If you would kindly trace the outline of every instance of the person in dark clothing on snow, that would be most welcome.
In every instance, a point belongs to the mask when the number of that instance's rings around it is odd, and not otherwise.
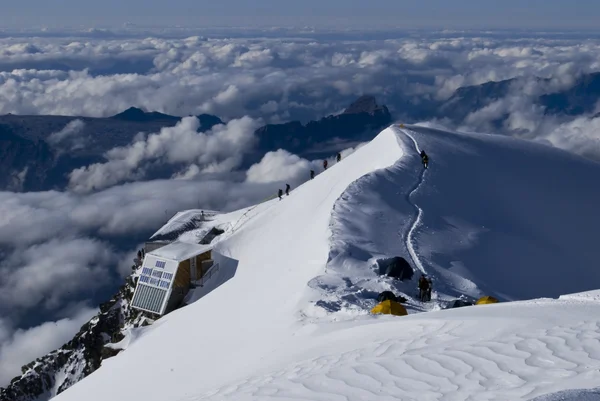
[[[340,162],[341,160],[341,153],[337,153],[337,162]]]
[[[315,174],[314,170],[311,170],[310,173],[310,178],[313,179],[314,179]]]
[[[427,301],[431,301],[432,285],[432,281],[430,277],[428,277],[427,280],[428,287],[427,290]]]
[[[290,186],[289,184],[286,184],[286,188],[285,193],[286,191],[286,196],[289,196]]]
[[[422,161],[423,164],[425,168],[428,168],[428,156],[423,149],[420,154]]]
[[[419,297],[422,303],[426,301],[429,284],[427,278],[422,274],[420,278],[418,283],[419,293]]]
[[[328,161],[326,160],[323,161],[323,166],[324,170],[326,170],[328,165]]]
[[[280,189],[278,191],[279,200],[282,200],[283,191],[284,190]]]
[[[141,250],[138,250],[137,255],[138,258],[141,262],[142,258],[142,254]]]

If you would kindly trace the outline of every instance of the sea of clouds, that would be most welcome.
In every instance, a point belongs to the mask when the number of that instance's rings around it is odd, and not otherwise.
[[[539,141],[594,158],[600,156],[598,111],[574,118],[549,116],[534,102],[539,95],[571,87],[581,74],[600,70],[600,39],[593,36],[536,33],[502,34],[475,32],[403,33],[318,35],[307,31],[287,32],[279,37],[271,31],[247,35],[219,33],[213,36],[88,32],[8,34],[0,35],[0,114],[45,114],[102,117],[114,115],[132,106],[184,117],[176,126],[138,135],[128,146],[117,146],[105,154],[105,160],[70,172],[69,190],[28,193],[0,192],[0,385],[7,384],[23,364],[65,343],[95,311],[98,300],[107,297],[130,271],[131,260],[140,243],[178,210],[195,207],[227,211],[243,207],[269,196],[289,182],[294,187],[306,180],[310,169],[320,170],[320,161],[306,159],[282,150],[270,152],[247,170],[240,169],[243,156],[252,152],[257,142],[254,131],[264,124],[294,120],[307,121],[340,112],[361,94],[372,94],[398,118],[407,118],[407,103],[414,109],[422,100],[446,100],[460,87],[522,76],[506,96],[470,113],[460,122],[432,121],[466,131],[495,132]],[[85,122],[76,120],[48,138],[49,145],[68,151],[85,147],[90,139],[79,135]],[[160,165],[185,165],[171,180],[147,180],[147,171]],[[215,114],[226,122],[198,135],[199,120],[189,115]],[[493,123],[501,116],[508,116],[501,128]],[[536,77],[553,78],[542,82]]]

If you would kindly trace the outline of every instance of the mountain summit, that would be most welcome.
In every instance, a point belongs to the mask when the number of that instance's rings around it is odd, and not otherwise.
[[[389,115],[389,111],[385,105],[379,106],[376,101],[375,97],[368,95],[363,95],[350,105],[342,114],[354,114],[367,113],[371,115],[374,115],[378,113]]]

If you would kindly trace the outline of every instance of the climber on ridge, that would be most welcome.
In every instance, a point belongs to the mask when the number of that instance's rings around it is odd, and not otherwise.
[[[419,291],[419,297],[421,302],[425,302],[427,300],[427,296],[429,288],[429,283],[427,279],[423,273],[419,279],[418,285]]]
[[[433,286],[431,277],[427,277],[427,281],[428,285],[426,297],[427,297],[427,301],[431,301],[432,286]]]
[[[341,153],[337,153],[336,159],[337,157],[337,162],[340,162],[342,157],[341,158]]]
[[[423,164],[426,169],[428,168],[428,156],[423,149],[420,154],[422,161]]]
[[[315,171],[313,170],[311,170],[310,173],[310,178],[313,179],[314,179],[315,175]]]
[[[286,184],[286,188],[285,193],[286,191],[286,196],[289,196],[290,186],[289,184]]]
[[[280,189],[278,191],[279,200],[282,200],[283,191],[284,190]]]
[[[326,160],[323,161],[323,166],[324,170],[326,170],[328,165],[328,161]]]

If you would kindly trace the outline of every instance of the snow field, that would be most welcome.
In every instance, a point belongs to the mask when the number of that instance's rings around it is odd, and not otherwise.
[[[313,344],[314,348],[307,352],[311,357],[264,375],[252,376],[246,379],[197,396],[182,398],[181,401],[217,400],[431,400],[525,400],[566,388],[584,388],[592,386],[600,380],[600,321],[595,317],[600,311],[600,303],[594,302],[582,307],[569,301],[537,300],[507,304],[476,307],[414,315],[400,319],[386,317],[373,324],[338,325],[339,331],[327,332]]]
[[[102,368],[56,398],[60,401],[120,399],[129,401],[234,400],[525,400],[562,390],[593,388],[600,383],[600,306],[596,292],[566,296],[558,300],[544,299],[421,313],[413,312],[438,309],[457,296],[495,295],[505,300],[556,296],[600,287],[599,272],[591,268],[600,251],[594,244],[600,229],[600,219],[594,211],[600,202],[600,191],[594,183],[599,174],[598,165],[547,147],[507,138],[448,133],[417,126],[407,126],[405,131],[390,127],[367,145],[280,200],[276,199],[229,215],[219,215],[223,225],[236,225],[219,239],[214,252],[222,257],[228,279],[201,299],[158,320],[154,325],[138,331],[126,351],[104,362]],[[377,294],[385,289],[414,296],[418,271],[412,281],[400,283],[379,276],[372,266],[378,257],[402,256],[412,261],[406,238],[412,230],[412,252],[434,280],[435,302],[424,304],[408,299],[409,317],[368,316]],[[422,176],[422,165],[409,133],[430,156],[430,169]]]
[[[302,326],[298,321],[298,313],[306,297],[308,281],[323,272],[329,250],[329,224],[331,211],[336,200],[354,180],[372,171],[392,165],[402,153],[394,131],[390,129],[384,131],[373,141],[297,189],[282,201],[276,199],[263,203],[253,211],[254,215],[226,239],[219,240],[215,252],[238,262],[232,278],[197,302],[163,317],[150,327],[123,353],[106,361],[103,367],[77,385],[60,395],[59,400],[99,399],[119,399],[153,401],[165,401],[209,389],[222,382],[245,376],[261,367],[280,362],[288,349],[288,342]],[[144,383],[161,383],[154,386],[134,383],[130,379],[133,371]],[[92,387],[95,398],[89,398]]]

